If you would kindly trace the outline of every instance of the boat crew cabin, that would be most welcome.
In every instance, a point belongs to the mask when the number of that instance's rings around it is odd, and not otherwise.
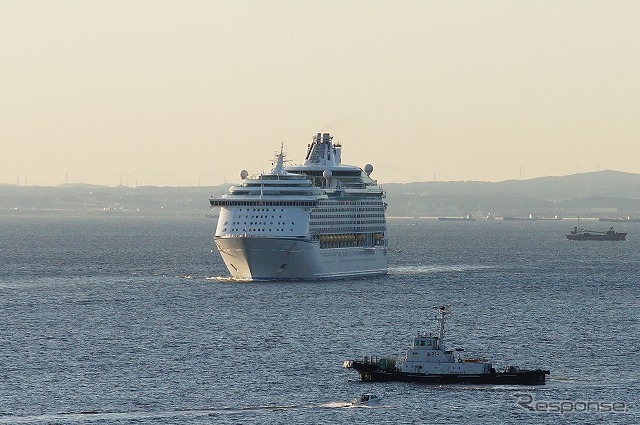
[[[414,340],[414,344],[413,348],[416,349],[422,348],[423,349],[439,349],[439,342],[437,337],[425,334],[419,334]]]

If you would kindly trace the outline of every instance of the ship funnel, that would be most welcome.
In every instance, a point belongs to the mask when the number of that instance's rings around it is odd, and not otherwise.
[[[305,160],[305,164],[321,164],[329,166],[334,165],[340,161],[336,161],[336,151],[332,142],[333,137],[328,133],[318,133],[313,137],[313,141],[309,146]]]

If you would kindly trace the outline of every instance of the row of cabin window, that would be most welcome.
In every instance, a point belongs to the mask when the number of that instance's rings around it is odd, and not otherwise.
[[[344,205],[381,205],[383,201],[377,200],[375,201],[319,201],[319,205],[321,206]]]
[[[318,213],[341,212],[362,212],[366,211],[377,212],[384,212],[384,208],[370,208],[354,207],[349,208],[314,208],[313,211],[314,213]]]
[[[237,228],[235,229],[231,229],[232,234],[233,233],[240,232],[245,232],[245,231],[249,232],[253,232],[255,231],[259,232],[263,232],[267,231],[266,229],[253,229],[255,228],[247,229],[241,229]],[[276,229],[276,232],[283,232],[286,230],[282,229]],[[223,228],[223,233],[227,233],[227,228]],[[272,229],[269,229],[268,228],[268,232],[272,232]],[[293,229],[290,229],[291,232],[293,232]]]
[[[298,206],[311,207],[317,205],[316,201],[245,201],[225,200],[223,201],[214,201],[214,206],[261,206],[270,207],[275,206],[279,207],[284,206]]]
[[[319,214],[314,211],[311,215],[311,218],[321,219],[334,218],[380,218],[380,217],[384,218],[384,214],[378,213],[380,214]]]
[[[387,222],[384,220],[365,220],[367,221],[359,220],[353,220],[349,221],[337,222],[333,224],[349,225],[353,225],[355,224],[362,225],[371,225],[384,224]],[[314,221],[316,220],[311,220],[308,225],[316,225],[321,226],[326,224],[326,220]]]
[[[240,222],[232,222],[232,225],[241,225],[239,224],[247,225],[247,224],[251,225],[258,224],[265,225],[268,223],[266,222],[251,222],[247,223],[246,221],[242,223]],[[284,222],[278,222],[275,224],[279,225],[283,225],[287,224],[283,221]],[[227,225],[228,223],[229,222],[225,222],[224,225]],[[294,221],[290,224],[295,225]],[[275,223],[271,222],[269,223],[272,225]]]
[[[270,218],[266,215],[259,215],[261,216],[256,215],[252,215],[251,218]],[[246,216],[244,217],[248,219],[249,217],[248,215],[244,215]],[[282,215],[279,215],[279,218],[282,219]],[[275,218],[274,214],[273,216],[272,214],[271,218]],[[241,214],[238,218],[242,218]],[[225,224],[229,223],[227,222],[223,223]]]

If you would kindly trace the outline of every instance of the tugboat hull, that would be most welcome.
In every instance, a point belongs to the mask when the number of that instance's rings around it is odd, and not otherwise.
[[[385,370],[374,364],[356,361],[352,361],[344,366],[352,368],[359,373],[361,381],[366,382],[388,382],[393,381],[417,383],[430,384],[480,384],[503,385],[544,385],[546,375],[550,374],[549,370],[535,369],[537,370],[519,370],[511,372],[496,372],[493,368],[491,373],[483,374],[432,374],[410,373],[402,372],[395,370]]]
[[[625,240],[627,233],[621,233],[617,232],[613,234],[592,234],[588,233],[580,234],[570,234],[566,235],[567,239],[572,240],[584,241],[585,240],[610,241],[618,241]]]

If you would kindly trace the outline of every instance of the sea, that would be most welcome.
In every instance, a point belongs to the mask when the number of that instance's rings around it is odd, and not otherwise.
[[[362,423],[407,424],[451,423],[455,424],[640,423],[640,224],[616,223],[616,230],[629,232],[626,242],[568,241],[564,235],[577,223],[573,220],[524,222],[495,220],[451,222],[417,218],[389,218],[389,273],[383,276],[316,281],[242,282],[231,280],[212,242],[216,220],[204,217],[72,216],[5,216],[0,217],[0,424],[358,424]],[[464,356],[490,359],[498,370],[510,365],[551,370],[545,386],[446,385],[359,382],[357,372],[343,368],[343,361],[368,356],[401,355],[418,331],[436,331],[434,306],[451,306],[445,337],[449,348],[462,348]],[[353,407],[348,403],[363,393],[373,393],[383,398],[379,406]],[[609,224],[583,221],[581,226],[605,231]]]

